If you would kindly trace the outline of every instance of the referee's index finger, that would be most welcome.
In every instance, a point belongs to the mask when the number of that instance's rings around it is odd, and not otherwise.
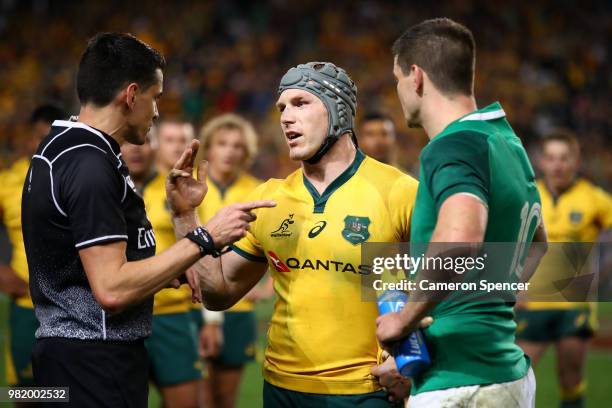
[[[242,203],[238,203],[237,206],[238,210],[248,211],[259,208],[269,208],[274,207],[276,206],[276,202],[272,200],[256,200],[258,201],[254,201]]]

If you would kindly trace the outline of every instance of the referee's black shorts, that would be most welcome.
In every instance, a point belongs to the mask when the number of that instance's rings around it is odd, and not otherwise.
[[[146,408],[148,404],[148,361],[144,341],[122,342],[94,341],[63,338],[45,338],[37,340],[33,352],[33,368],[36,387],[69,387],[69,403],[57,403],[57,407],[107,407]]]

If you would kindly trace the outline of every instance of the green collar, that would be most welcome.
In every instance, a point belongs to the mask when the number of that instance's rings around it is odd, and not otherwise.
[[[314,213],[323,213],[325,208],[326,203],[331,195],[351,178],[357,171],[366,156],[364,154],[359,148],[357,150],[355,158],[351,165],[334,180],[325,190],[321,196],[319,193],[309,180],[303,174],[303,182],[306,188],[313,198],[314,206]]]
[[[144,195],[144,191],[149,184],[155,179],[156,179],[159,174],[154,168],[153,170],[144,180],[140,188],[136,187],[137,190],[140,194],[142,196]]]
[[[505,117],[505,113],[499,102],[495,102],[483,108],[475,110],[475,111],[463,116],[457,120],[458,122],[471,121],[480,121],[493,120]]]
[[[499,102],[495,102],[481,109],[478,109],[463,116],[452,122],[445,127],[444,130],[434,137],[434,140],[448,133],[452,133],[452,129],[455,125],[463,122],[472,121],[483,121],[494,120],[499,119],[505,117],[505,113],[500,103]]]
[[[240,177],[239,175],[233,179],[227,186],[223,186],[216,180],[209,176],[208,177],[209,179],[212,183],[219,191],[222,200],[224,197],[226,193],[236,182],[239,178]]]
[[[543,179],[542,179],[544,187],[547,192],[550,196],[552,200],[554,205],[556,206],[561,197],[567,193],[574,188],[577,184],[579,180],[579,178],[576,174],[575,176],[571,183],[563,190],[558,193],[558,195],[553,194],[552,188],[551,190],[543,177]]]

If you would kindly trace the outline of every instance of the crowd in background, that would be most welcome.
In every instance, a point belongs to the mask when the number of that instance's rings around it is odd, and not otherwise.
[[[513,127],[533,155],[539,137],[554,127],[568,127],[576,132],[583,147],[583,174],[608,190],[612,188],[612,107],[610,103],[611,59],[609,46],[612,34],[610,6],[604,1],[556,1],[502,2],[480,1],[408,2],[290,0],[254,1],[187,1],[158,2],[150,0],[131,2],[111,0],[104,2],[15,0],[0,2],[0,165],[8,165],[32,109],[42,102],[55,102],[74,114],[79,112],[74,83],[79,58],[87,39],[99,31],[128,31],[162,51],[167,60],[161,109],[162,116],[186,118],[198,128],[206,119],[223,112],[237,112],[254,121],[261,135],[261,151],[252,171],[261,178],[285,176],[295,165],[288,161],[274,105],[279,78],[291,66],[311,60],[329,60],[346,69],[358,85],[359,115],[375,110],[385,112],[395,120],[398,130],[398,163],[413,174],[418,170],[418,153],[427,140],[422,131],[405,127],[395,91],[390,48],[394,39],[410,25],[425,18],[447,16],[467,25],[473,32],[477,42],[476,94],[478,105],[482,107],[497,100],[501,102]]]

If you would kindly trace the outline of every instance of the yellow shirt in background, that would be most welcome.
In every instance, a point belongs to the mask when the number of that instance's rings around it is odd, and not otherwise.
[[[585,179],[579,178],[571,187],[560,195],[555,201],[542,179],[537,182],[542,204],[542,214],[548,237],[549,243],[562,242],[595,242],[602,231],[612,228],[612,199],[609,194]],[[567,257],[563,256],[562,249],[555,247],[550,249],[540,265],[534,276],[535,280],[543,282],[562,279],[564,277],[558,275],[561,270],[570,270],[567,264]],[[552,302],[527,302],[527,308],[531,310],[568,309],[585,308],[589,306],[586,302]],[[564,264],[555,268],[556,262]]]
[[[207,195],[198,209],[198,214],[201,224],[205,224],[211,218],[222,208],[228,205],[238,202],[245,202],[250,193],[262,182],[244,171],[231,185],[224,189],[209,177],[207,180],[208,190]],[[243,298],[226,312],[237,312],[252,311],[254,307],[253,303]]]
[[[165,186],[166,174],[158,174],[145,185],[143,191],[143,195],[147,216],[153,227],[156,241],[156,253],[161,253],[175,243],[176,239],[170,213],[166,199],[166,193]],[[160,314],[181,313],[189,311],[192,305],[191,298],[191,290],[188,285],[182,285],[179,289],[169,288],[163,289],[154,296],[153,314],[156,315]],[[198,302],[197,306],[202,307]]]
[[[21,278],[29,283],[29,273],[25,249],[23,240],[21,220],[21,205],[22,191],[29,167],[30,162],[28,158],[22,158],[18,160],[9,168],[0,173],[0,207],[2,211],[4,224],[7,228],[8,236],[12,246],[12,252],[10,266],[16,273]],[[20,306],[30,308],[34,307],[28,290],[28,295],[16,299],[16,303]]]

